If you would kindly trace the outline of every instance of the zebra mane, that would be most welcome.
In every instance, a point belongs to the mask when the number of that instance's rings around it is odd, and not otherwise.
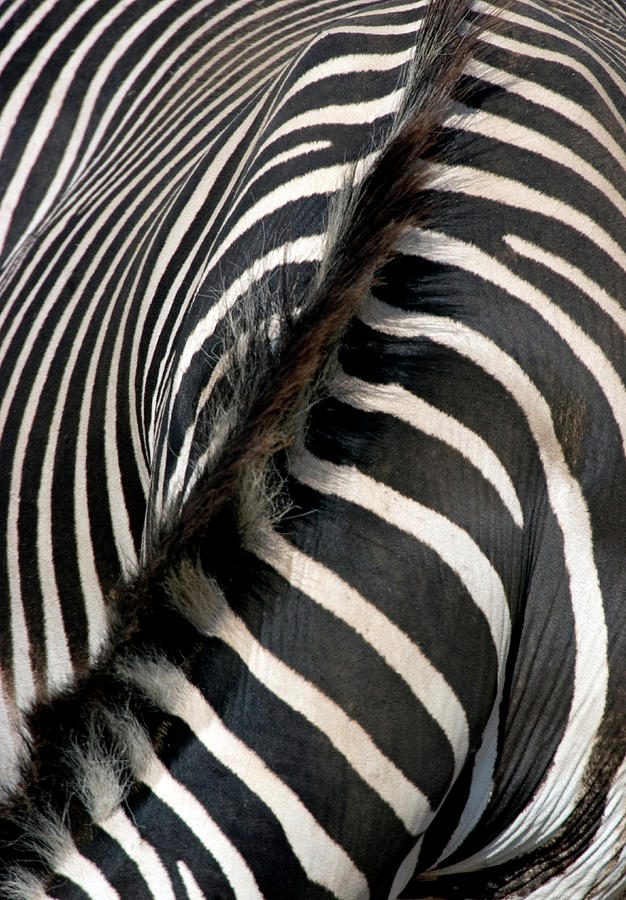
[[[205,432],[210,433],[226,403],[234,414],[224,444],[198,479],[181,508],[164,523],[135,575],[114,589],[109,598],[110,636],[90,671],[65,693],[35,707],[27,721],[30,756],[23,765],[19,788],[0,806],[0,896],[24,899],[45,883],[58,857],[118,807],[146,768],[149,748],[159,749],[169,719],[133,674],[138,660],[188,667],[198,647],[198,611],[191,610],[184,587],[202,549],[204,616],[220,605],[219,578],[212,580],[211,554],[217,559],[243,541],[242,532],[272,489],[274,461],[302,434],[313,398],[323,388],[324,376],[347,326],[384,265],[394,257],[399,240],[429,214],[424,198],[430,163],[440,155],[442,121],[486,20],[469,17],[467,0],[431,0],[421,26],[402,104],[374,164],[340,193],[329,213],[327,250],[319,271],[301,301],[299,315],[284,312],[295,304],[279,298],[274,306],[282,321],[277,340],[268,340],[267,304],[248,302],[245,320],[232,320],[224,345],[233,352],[234,365],[215,395],[215,417],[207,416]],[[243,331],[250,337],[243,349],[237,349]]]

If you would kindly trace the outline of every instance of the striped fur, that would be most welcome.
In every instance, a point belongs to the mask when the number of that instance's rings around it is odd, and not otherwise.
[[[3,564],[8,626],[0,639],[3,703],[0,722],[6,800],[0,825],[1,897],[411,897],[620,899],[626,886],[625,732],[623,603],[626,278],[623,10],[607,0],[596,29],[578,3],[513,2],[501,10],[458,3],[150,3],[10,4],[0,15],[6,38],[0,58],[10,94],[4,114],[0,348]]]

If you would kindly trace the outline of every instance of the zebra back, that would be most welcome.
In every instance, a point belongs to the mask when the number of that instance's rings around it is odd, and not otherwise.
[[[624,198],[623,57],[612,4],[592,36],[578,6],[558,15],[537,4],[515,3],[480,20],[460,2],[403,5],[333,4],[92,4],[6,8],[8,73],[17,83],[7,108],[7,185],[3,278],[5,569],[10,624],[1,647],[8,790],[0,832],[5,896],[222,896],[453,897],[558,896],[618,898],[625,882],[624,836],[623,483]],[[21,81],[14,55],[21,39],[33,63]]]

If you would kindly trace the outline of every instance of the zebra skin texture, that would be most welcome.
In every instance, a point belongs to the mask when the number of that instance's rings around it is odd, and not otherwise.
[[[0,898],[114,899],[409,898],[620,900],[626,895],[626,709],[624,608],[626,531],[626,10],[617,0],[485,3],[253,0],[11,0],[0,8],[0,460],[2,620],[0,640]]]

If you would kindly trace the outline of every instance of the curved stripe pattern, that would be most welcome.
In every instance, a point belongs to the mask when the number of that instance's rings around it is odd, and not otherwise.
[[[572,479],[552,426],[549,408],[521,368],[488,339],[451,320],[440,317],[397,315],[393,309],[374,301],[365,309],[366,321],[379,330],[398,335],[425,335],[467,356],[504,384],[525,414],[543,465],[549,499],[563,536],[565,563],[569,580],[576,632],[576,669],[569,725],[560,743],[551,772],[531,804],[524,811],[524,822],[520,825],[521,833],[515,841],[515,850],[524,845],[524,837],[535,830],[552,832],[562,823],[576,799],[577,789],[574,773],[584,770],[586,760],[580,758],[581,747],[591,753],[593,737],[602,720],[608,677],[606,658],[607,636],[603,605],[594,562],[589,514],[578,484]],[[479,584],[485,584],[484,573],[472,596],[478,595]],[[580,732],[583,728],[589,730],[586,741]],[[503,835],[500,842],[506,846],[509,835]]]
[[[0,895],[21,898],[343,898],[449,897],[616,900],[626,891],[624,638],[626,466],[626,16],[620,0],[476,1],[227,0],[15,0],[0,10],[0,586],[4,612],[0,638]],[[461,39],[479,23],[468,56]]]

